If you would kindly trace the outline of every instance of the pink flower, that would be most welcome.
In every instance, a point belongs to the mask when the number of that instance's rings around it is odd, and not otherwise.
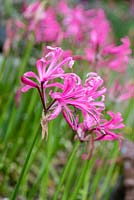
[[[125,101],[131,98],[134,98],[134,83],[132,82],[125,83],[124,85],[120,84],[118,80],[115,80],[113,87],[109,88],[109,96],[112,101],[117,102]]]
[[[99,123],[95,123],[93,119],[88,117],[84,123],[80,123],[78,127],[77,128],[77,134],[78,138],[82,141],[88,141],[92,134],[93,137],[94,135],[94,141],[111,140],[122,140],[122,136],[116,133],[117,129],[121,129],[125,127],[123,123],[123,119],[122,118],[121,113],[114,114],[112,111],[109,111],[108,114],[110,115],[111,119],[109,121],[103,118],[103,115],[100,116]]]
[[[86,78],[84,86],[89,94],[86,94],[92,96],[92,98],[97,99],[95,98],[102,97],[102,102],[104,99],[104,93],[106,92],[106,88],[102,87],[104,82],[103,81],[100,76],[99,76],[95,73],[92,72],[92,73],[87,74],[87,80]]]
[[[62,31],[60,25],[57,20],[56,17],[54,10],[51,8],[48,9],[43,12],[45,13],[44,17],[40,20],[38,22],[34,28],[36,40],[38,42],[56,42],[54,41],[58,42],[61,42],[62,38]]]
[[[129,55],[131,54],[130,43],[129,38],[127,37],[123,38],[121,40],[123,44],[122,44],[119,46],[109,45],[104,48],[102,52],[102,55],[105,57],[103,58],[108,57],[110,58],[104,60],[104,64],[103,61],[103,59],[101,65],[104,65],[109,67],[110,69],[121,72],[126,70],[127,66],[129,62]]]
[[[111,111],[109,111],[108,114],[110,115],[111,119],[112,120],[105,120],[101,115],[99,123],[95,123],[95,121],[90,117],[87,118],[85,122],[81,123],[77,126],[77,135],[74,137],[82,142],[88,142],[87,145],[87,153],[84,153],[82,156],[83,159],[90,159],[92,155],[94,146],[94,142],[96,141],[111,140],[109,141],[118,140],[120,144],[123,138],[122,136],[116,133],[117,130],[115,129],[120,129],[124,128],[124,124],[121,122],[123,121],[122,117],[120,113],[115,114]]]
[[[39,21],[38,20],[43,18],[44,16],[44,7],[43,3],[40,2],[42,1],[37,1],[33,3],[31,3],[31,4],[27,6],[25,4],[25,8],[23,14],[23,15],[25,19],[33,19],[33,17],[35,21]]]
[[[107,44],[108,40],[108,35],[110,31],[110,26],[109,22],[106,17],[104,11],[101,9],[97,9],[99,10],[95,10],[95,12],[94,12],[92,17],[90,17],[90,23],[89,21],[90,31],[90,42],[94,48],[101,47],[105,46]]]
[[[63,66],[67,64],[71,68],[73,64],[73,61],[71,57],[67,57],[60,62],[59,61],[60,57],[61,57],[63,52],[62,49],[57,47],[58,48],[47,47],[50,51],[45,57],[38,60],[36,64],[38,75],[31,71],[24,73],[24,74],[21,78],[22,81],[25,85],[27,85],[22,88],[22,92],[27,92],[29,89],[34,88],[40,88],[42,83],[42,85],[45,89],[46,87],[46,86],[48,83],[48,81],[53,80],[59,77],[62,77],[64,73]],[[33,78],[38,82],[36,82],[30,79]]]
[[[128,37],[124,37],[126,38],[122,38],[121,40],[123,44],[119,46],[116,46],[112,44],[110,46],[109,44],[101,46],[97,46],[92,44],[92,42],[88,45],[90,45],[90,48],[85,49],[86,56],[88,61],[95,67],[106,67],[115,71],[121,72],[125,71],[129,62],[129,55],[131,54],[130,43]]]
[[[50,96],[55,100],[55,104],[53,106],[53,111],[51,115],[50,116],[49,120],[51,120],[57,117],[60,114],[61,110],[66,120],[73,129],[75,129],[76,121],[74,113],[74,111],[73,107],[81,108],[82,104],[83,103],[79,102],[79,98],[80,98],[82,94],[81,79],[76,75],[72,73],[73,74],[66,74],[64,77],[64,83],[59,86],[62,91],[60,92],[50,92]],[[70,106],[73,106],[71,109]]]
[[[50,117],[49,120],[56,118],[61,111],[62,111],[63,114],[66,120],[72,128],[73,130],[77,130],[78,124],[78,120],[79,120],[78,116],[74,114],[74,108],[80,110],[83,116],[84,121],[86,117],[87,119],[87,115],[94,119],[95,122],[99,121],[98,119],[100,115],[100,113],[104,108],[103,97],[101,101],[96,101],[98,97],[102,97],[105,92],[105,88],[100,88],[102,85],[102,79],[96,74],[92,73],[89,75],[93,77],[91,77],[87,79],[83,87],[80,79],[77,75],[73,74],[67,74],[63,77],[64,79],[64,84],[60,85],[61,92],[52,92],[50,93],[51,97],[55,100],[55,108]]]
[[[45,9],[44,4],[44,3],[40,1],[36,1],[38,2],[33,3],[26,7],[23,13],[23,21],[25,21],[20,23],[24,23],[25,27],[25,29],[24,31],[22,26],[19,27],[25,32],[25,35],[34,34],[37,43],[44,42],[54,42],[58,43],[62,41],[62,31],[59,23],[58,23],[54,9],[49,7],[50,8]]]
[[[57,12],[60,10],[62,14],[66,14],[65,15],[69,13],[70,11],[70,7],[68,5],[66,0],[63,0],[59,1],[57,8],[58,8]]]
[[[110,115],[111,119],[112,120],[107,121],[109,120],[102,120],[102,121],[99,126],[95,129],[95,132],[97,136],[98,137],[94,139],[96,140],[121,140],[122,138],[122,136],[113,132],[116,129],[121,129],[125,127],[122,121],[123,121],[121,114],[122,113],[117,112],[119,113],[115,114],[111,111],[109,111],[108,114]]]
[[[24,74],[21,78],[22,82],[26,85],[22,88],[22,92],[25,92],[32,88],[37,88],[42,102],[43,107],[43,111],[41,123],[42,127],[42,139],[46,135],[48,135],[48,122],[53,119],[55,119],[61,112],[69,125],[76,133],[76,138],[83,142],[85,141],[89,143],[92,148],[89,147],[91,152],[88,153],[88,155],[83,155],[84,159],[90,158],[93,148],[94,141],[99,140],[121,140],[122,138],[120,135],[115,133],[115,129],[122,129],[124,126],[122,118],[120,113],[115,114],[112,112],[108,112],[111,118],[109,121],[104,118],[102,112],[105,108],[105,104],[104,104],[106,88],[103,85],[103,81],[100,76],[95,73],[88,73],[85,81],[82,85],[82,81],[80,77],[74,73],[66,73],[63,68],[66,64],[70,68],[72,67],[73,63],[72,57],[64,56],[64,53],[62,49],[58,47],[53,48],[53,47],[48,46],[49,51],[46,56],[37,61],[36,66],[38,75],[31,71]],[[50,102],[47,101],[50,100]]]
[[[89,20],[88,19],[86,15],[86,10],[81,6],[83,5],[79,5],[73,8],[72,8],[68,6],[66,1],[60,2],[58,7],[61,11],[63,16],[63,20],[62,23],[65,30],[64,33],[64,37],[67,38],[73,38],[76,42],[81,41],[82,43],[84,39],[85,41],[85,33],[89,32],[88,31],[87,26]],[[86,23],[86,27],[85,25]]]

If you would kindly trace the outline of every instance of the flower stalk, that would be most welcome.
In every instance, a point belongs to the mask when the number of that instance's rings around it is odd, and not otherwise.
[[[17,183],[11,197],[11,200],[15,200],[17,196],[20,186],[21,183],[25,173],[29,160],[33,149],[35,144],[38,137],[38,131],[37,131],[32,142],[30,147],[25,161],[20,175]]]

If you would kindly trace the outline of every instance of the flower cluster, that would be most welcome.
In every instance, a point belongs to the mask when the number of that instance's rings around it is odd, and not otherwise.
[[[113,43],[109,44],[102,43],[101,45],[96,41],[90,41],[90,48],[89,46],[86,50],[85,48],[86,57],[90,64],[94,67],[100,68],[101,67],[106,67],[115,71],[120,72],[125,72],[127,68],[127,66],[129,62],[129,55],[131,54],[129,38],[127,37],[121,39],[122,43],[119,47],[114,44]]]
[[[122,78],[126,71],[131,53],[129,37],[125,37],[121,39],[121,44],[117,46],[114,41],[111,26],[103,10],[104,9],[86,9],[80,3],[73,7],[69,6],[66,0],[62,0],[57,3],[56,6],[47,5],[41,1],[37,1],[24,7],[22,15],[22,20],[10,20],[7,27],[7,37],[4,48],[5,52],[9,51],[11,45],[14,40],[20,40],[25,37],[30,39],[32,34],[35,44],[48,44],[46,55],[39,59],[36,64],[37,74],[32,71],[24,73],[21,79],[25,85],[22,89],[22,92],[26,92],[32,88],[36,88],[39,93],[43,107],[43,116],[41,121],[42,129],[42,138],[48,134],[47,125],[49,121],[54,119],[61,113],[69,125],[77,135],[74,137],[82,142],[86,142],[90,141],[92,147],[93,141],[100,140],[112,140],[116,139],[121,140],[121,136],[115,133],[113,129],[120,129],[124,127],[120,113],[115,114],[112,112],[108,112],[109,117],[111,117],[111,120],[104,119],[103,111],[105,110],[105,95],[106,89],[103,85],[103,81],[99,75],[102,68],[105,68],[104,72],[106,75],[105,83],[108,80],[111,74],[111,70],[118,75],[118,80],[109,91],[110,100],[117,102],[126,100],[133,97],[134,84],[130,82],[121,86],[120,82],[120,76]],[[91,69],[98,73],[88,73],[84,83],[79,76],[70,70],[73,66],[74,62],[73,60],[83,60]],[[62,49],[54,46],[65,46],[69,50],[63,51]]]
[[[111,120],[104,119],[103,112],[105,108],[105,102],[104,104],[106,88],[103,85],[103,81],[100,76],[95,73],[89,73],[83,83],[80,77],[74,73],[70,72],[66,72],[65,69],[73,67],[74,62],[72,57],[64,57],[64,52],[61,48],[57,47],[53,47],[47,46],[49,51],[46,56],[37,61],[36,66],[38,75],[32,71],[26,72],[21,78],[24,85],[21,92],[26,92],[32,88],[36,88],[39,93],[43,107],[42,130],[42,138],[44,138],[44,134],[48,134],[47,124],[50,120],[54,119],[61,113],[69,125],[74,131],[76,134],[75,138],[79,139],[82,142],[87,142],[99,140],[121,140],[122,136],[114,132],[115,129],[120,129],[124,127],[123,121],[120,113],[114,114],[113,112],[109,112]],[[89,158],[89,156],[86,157]]]

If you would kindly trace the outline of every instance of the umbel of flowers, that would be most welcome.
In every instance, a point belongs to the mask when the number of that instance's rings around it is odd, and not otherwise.
[[[42,128],[42,138],[48,135],[48,130],[47,126],[49,122],[57,117],[61,113],[66,121],[76,134],[75,138],[80,140],[82,142],[89,142],[93,146],[94,141],[111,140],[121,140],[122,136],[116,133],[116,129],[120,129],[124,127],[123,120],[120,113],[115,114],[111,111],[108,112],[111,118],[109,121],[104,118],[103,112],[105,109],[105,102],[104,104],[106,88],[103,85],[103,80],[97,74],[92,72],[87,74],[84,84],[81,79],[77,74],[70,72],[66,72],[73,67],[74,62],[72,57],[65,57],[65,53],[61,48],[57,47],[53,48],[53,47],[48,46],[48,53],[43,57],[36,62],[37,74],[32,71],[26,72],[21,78],[24,85],[21,92],[26,92],[32,88],[36,88],[39,93],[43,108],[43,113],[41,122]],[[89,158],[90,152],[84,157],[85,158]]]

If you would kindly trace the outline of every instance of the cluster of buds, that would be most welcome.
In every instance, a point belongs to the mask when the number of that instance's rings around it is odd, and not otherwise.
[[[105,102],[104,104],[106,88],[103,85],[103,81],[100,76],[95,73],[88,73],[84,83],[83,83],[81,79],[77,74],[70,72],[65,72],[65,70],[68,71],[67,68],[72,68],[74,63],[72,57],[65,57],[64,51],[58,47],[53,47],[47,46],[49,52],[42,58],[37,61],[36,66],[38,75],[32,71],[26,72],[21,78],[24,85],[21,92],[26,92],[32,88],[36,88],[39,93],[43,108],[43,114],[41,122],[42,128],[42,139],[46,135],[48,135],[48,130],[47,126],[48,122],[54,119],[61,113],[69,125],[73,130],[76,133],[75,138],[79,139],[82,142],[87,142],[92,143],[92,147],[94,141],[111,140],[121,140],[122,136],[114,132],[115,129],[120,129],[124,127],[123,121],[120,113],[115,114],[111,111],[108,112],[111,118],[109,121],[104,118],[103,112],[105,109]],[[84,157],[85,158],[89,158],[89,154]]]

